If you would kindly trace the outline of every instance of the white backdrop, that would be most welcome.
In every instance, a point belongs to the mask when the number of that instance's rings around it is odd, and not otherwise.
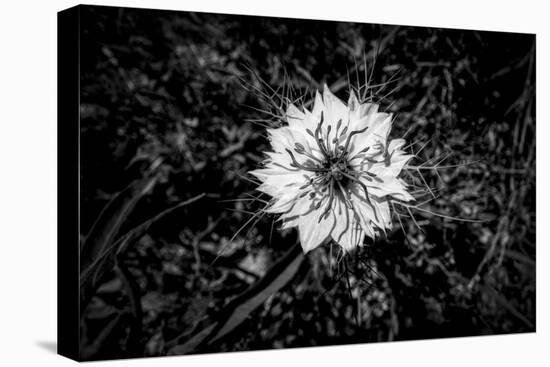
[[[65,366],[75,363],[55,354],[56,326],[56,18],[56,12],[76,4],[70,0],[26,1],[3,1],[1,13],[0,52],[1,77],[0,120],[0,216],[0,366]],[[390,365],[456,366],[473,365],[536,366],[550,363],[548,280],[549,251],[544,248],[549,242],[544,227],[550,218],[545,209],[549,197],[541,188],[548,188],[549,146],[543,140],[550,137],[548,125],[548,81],[550,27],[543,1],[483,1],[479,0],[437,1],[416,0],[363,1],[340,0],[320,6],[320,1],[299,2],[295,0],[258,1],[250,0],[207,0],[193,1],[159,0],[109,1],[87,1],[91,4],[141,7],[356,21],[365,22],[537,33],[537,323],[537,333],[533,334],[377,344],[267,352],[253,352],[93,363],[99,366],[199,366],[286,365],[357,366]]]

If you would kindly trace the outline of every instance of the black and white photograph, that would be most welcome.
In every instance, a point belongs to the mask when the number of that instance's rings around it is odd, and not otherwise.
[[[59,151],[58,220],[58,353],[80,361],[90,361],[304,348],[364,344],[532,333],[537,332],[536,277],[536,34],[529,33],[432,27],[107,6],[81,5],[58,13],[58,137]]]
[[[79,258],[79,291],[78,360],[98,360],[309,347],[536,332],[535,288],[535,125],[535,34],[515,33],[114,7],[78,6],[79,59],[79,148]],[[60,249],[77,243],[59,243]]]

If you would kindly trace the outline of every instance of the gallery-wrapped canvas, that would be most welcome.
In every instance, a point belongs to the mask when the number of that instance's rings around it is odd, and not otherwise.
[[[58,353],[80,361],[321,346],[531,332],[535,330],[535,35],[469,30],[94,6],[78,6],[58,13],[58,154],[59,158]]]

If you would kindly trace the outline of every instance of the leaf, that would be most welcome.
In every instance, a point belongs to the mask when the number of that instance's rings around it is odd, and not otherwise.
[[[123,314],[117,311],[112,318],[105,326],[95,338],[91,344],[86,346],[81,346],[80,357],[81,360],[89,360],[98,354],[98,353],[104,345],[105,343],[112,335],[122,319]]]
[[[106,205],[93,225],[82,246],[80,258],[80,264],[81,274],[87,270],[97,259],[99,256],[114,240],[119,231],[121,226],[125,221],[134,208],[138,201],[147,193],[151,190],[155,183],[155,178],[148,178],[132,182],[127,188],[120,192]]]
[[[81,313],[85,308],[95,292],[103,275],[114,266],[117,256],[125,251],[127,246],[143,236],[149,229],[153,225],[179,209],[192,203],[204,197],[206,195],[203,193],[165,210],[134,228],[121,237],[110,246],[105,248],[103,252],[89,268],[81,274],[80,280],[81,302]]]
[[[252,312],[260,306],[271,296],[277,292],[290,282],[298,272],[305,258],[298,243],[297,243],[274,265],[264,277],[244,292],[231,301],[221,312],[214,322],[198,332],[185,343],[169,348],[168,355],[182,354],[186,354],[204,347],[210,346],[219,341],[230,333],[243,322],[245,321]]]

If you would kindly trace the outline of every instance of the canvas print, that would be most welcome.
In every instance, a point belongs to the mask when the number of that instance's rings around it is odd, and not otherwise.
[[[61,171],[72,169],[72,179],[60,181],[60,227],[60,267],[74,267],[75,271],[60,269],[60,350],[76,360],[96,360],[305,347],[535,332],[535,35],[498,32],[143,9],[91,6],[80,6],[60,14],[60,145]],[[62,216],[74,200],[73,215]]]

